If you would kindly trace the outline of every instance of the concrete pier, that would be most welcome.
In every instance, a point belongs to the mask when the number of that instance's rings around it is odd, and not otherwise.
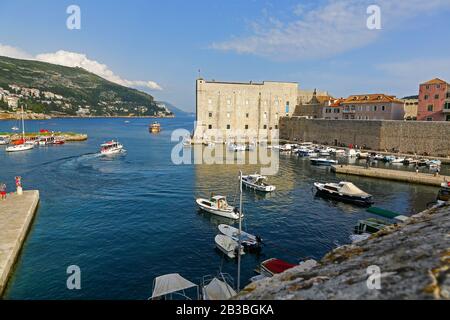
[[[433,174],[419,173],[407,171],[394,170],[370,167],[371,168],[360,167],[362,166],[344,165],[335,165],[331,167],[333,171],[340,174],[345,174],[376,178],[397,181],[410,183],[427,185],[436,186],[441,186],[442,183],[450,181],[450,176],[445,176],[441,175],[435,176]]]
[[[18,257],[39,203],[39,191],[24,191],[23,195],[9,194],[6,200],[0,200],[0,297],[2,296],[10,276],[13,270],[14,265]]]

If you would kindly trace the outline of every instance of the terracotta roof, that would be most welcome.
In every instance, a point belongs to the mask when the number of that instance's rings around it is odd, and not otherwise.
[[[429,84],[447,84],[447,82],[438,78],[436,78],[431,80],[430,80],[422,84],[428,85]]]
[[[397,96],[392,96],[384,94],[363,94],[361,95],[352,95],[347,98],[343,101],[343,103],[348,104],[369,103],[388,103],[393,102],[402,103],[404,103],[395,97]]]

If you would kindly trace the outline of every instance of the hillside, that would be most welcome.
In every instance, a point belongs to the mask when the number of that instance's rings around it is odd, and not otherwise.
[[[5,57],[0,57],[0,101],[0,109],[14,110],[18,105],[25,104],[29,110],[46,114],[89,115],[99,116],[104,115],[130,115],[163,116],[172,115],[171,111],[158,107],[152,96],[146,93],[119,85],[106,80],[81,68],[74,68],[29,60],[22,60]]]

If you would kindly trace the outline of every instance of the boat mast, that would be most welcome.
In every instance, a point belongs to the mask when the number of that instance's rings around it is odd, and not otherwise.
[[[239,215],[239,222],[238,241],[238,262],[237,281],[237,291],[239,294],[240,286],[240,272],[241,252],[241,241],[242,221],[242,171],[240,171],[239,182],[240,192],[240,196]]]
[[[24,116],[23,103],[21,106],[22,125],[22,138],[25,144],[25,135],[24,120]]]

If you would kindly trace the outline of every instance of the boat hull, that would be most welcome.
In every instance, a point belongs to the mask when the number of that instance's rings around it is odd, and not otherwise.
[[[363,198],[361,197],[357,197],[346,195],[341,195],[336,193],[332,193],[318,188],[316,187],[317,192],[316,193],[317,196],[328,199],[335,200],[343,202],[350,203],[366,207],[371,206],[374,202],[372,201],[372,197]]]

